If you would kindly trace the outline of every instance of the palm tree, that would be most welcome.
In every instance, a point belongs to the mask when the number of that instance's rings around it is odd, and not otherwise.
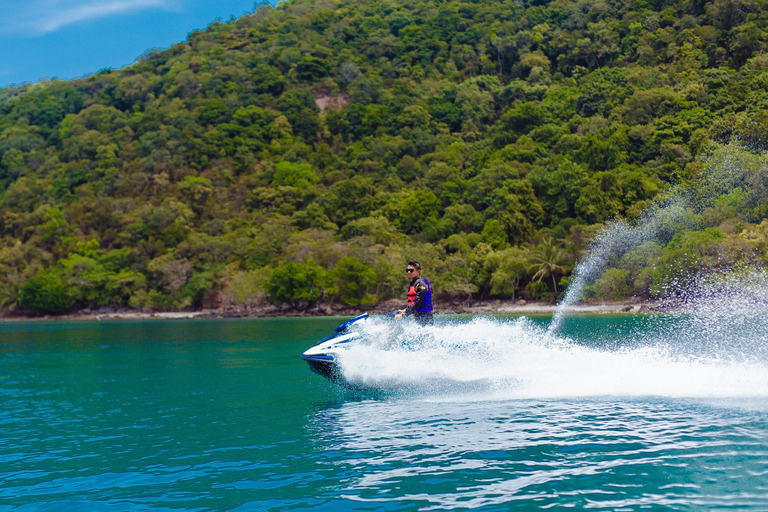
[[[567,257],[563,250],[558,247],[553,237],[546,237],[539,245],[533,255],[532,260],[534,263],[530,269],[536,271],[532,279],[535,281],[540,281],[546,277],[551,276],[554,288],[555,294],[558,294],[557,281],[557,275],[563,273],[568,269],[564,266],[567,261]]]

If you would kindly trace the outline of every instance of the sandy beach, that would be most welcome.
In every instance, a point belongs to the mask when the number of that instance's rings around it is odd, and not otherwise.
[[[221,318],[308,317],[328,316],[353,317],[363,313],[376,314],[383,314],[403,307],[403,301],[392,299],[367,308],[354,308],[339,304],[319,304],[311,308],[299,310],[286,305],[232,306],[194,310],[162,311],[104,308],[97,310],[83,310],[62,315],[32,315],[9,311],[0,313],[0,321],[50,320],[123,320]],[[436,303],[436,314],[453,315],[552,315],[557,309],[558,305],[544,302],[508,301],[497,300],[447,303]],[[657,312],[661,309],[657,302],[645,302],[627,301],[625,302],[605,302],[573,305],[567,308],[568,312],[574,314],[640,314]]]

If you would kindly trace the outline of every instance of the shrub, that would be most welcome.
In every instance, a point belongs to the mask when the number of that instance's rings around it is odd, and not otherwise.
[[[345,256],[339,260],[333,272],[338,290],[339,298],[342,303],[352,306],[367,305],[375,304],[376,298],[373,292],[375,292],[377,278],[375,270],[362,262],[360,259],[352,256]]]
[[[305,263],[289,263],[284,266],[276,268],[271,275],[267,284],[267,289],[271,299],[277,303],[287,303],[296,309],[305,309],[311,306],[327,294],[334,291],[332,281],[327,271],[312,260]]]
[[[19,305],[23,308],[50,314],[61,314],[66,312],[72,308],[74,304],[74,300],[69,293],[69,288],[61,277],[51,272],[48,272],[29,279],[21,288],[19,296]]]

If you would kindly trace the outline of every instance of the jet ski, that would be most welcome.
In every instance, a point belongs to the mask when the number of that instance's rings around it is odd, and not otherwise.
[[[309,366],[312,371],[343,387],[353,387],[343,378],[339,362],[339,356],[345,345],[361,337],[361,332],[349,329],[352,325],[364,322],[368,319],[369,314],[365,313],[345,322],[335,329],[334,333],[322,339],[300,356]]]

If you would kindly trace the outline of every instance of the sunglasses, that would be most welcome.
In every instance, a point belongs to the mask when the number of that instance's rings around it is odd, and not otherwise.
[[[407,268],[406,271],[407,273],[411,273],[416,271],[416,269],[412,268]]]

